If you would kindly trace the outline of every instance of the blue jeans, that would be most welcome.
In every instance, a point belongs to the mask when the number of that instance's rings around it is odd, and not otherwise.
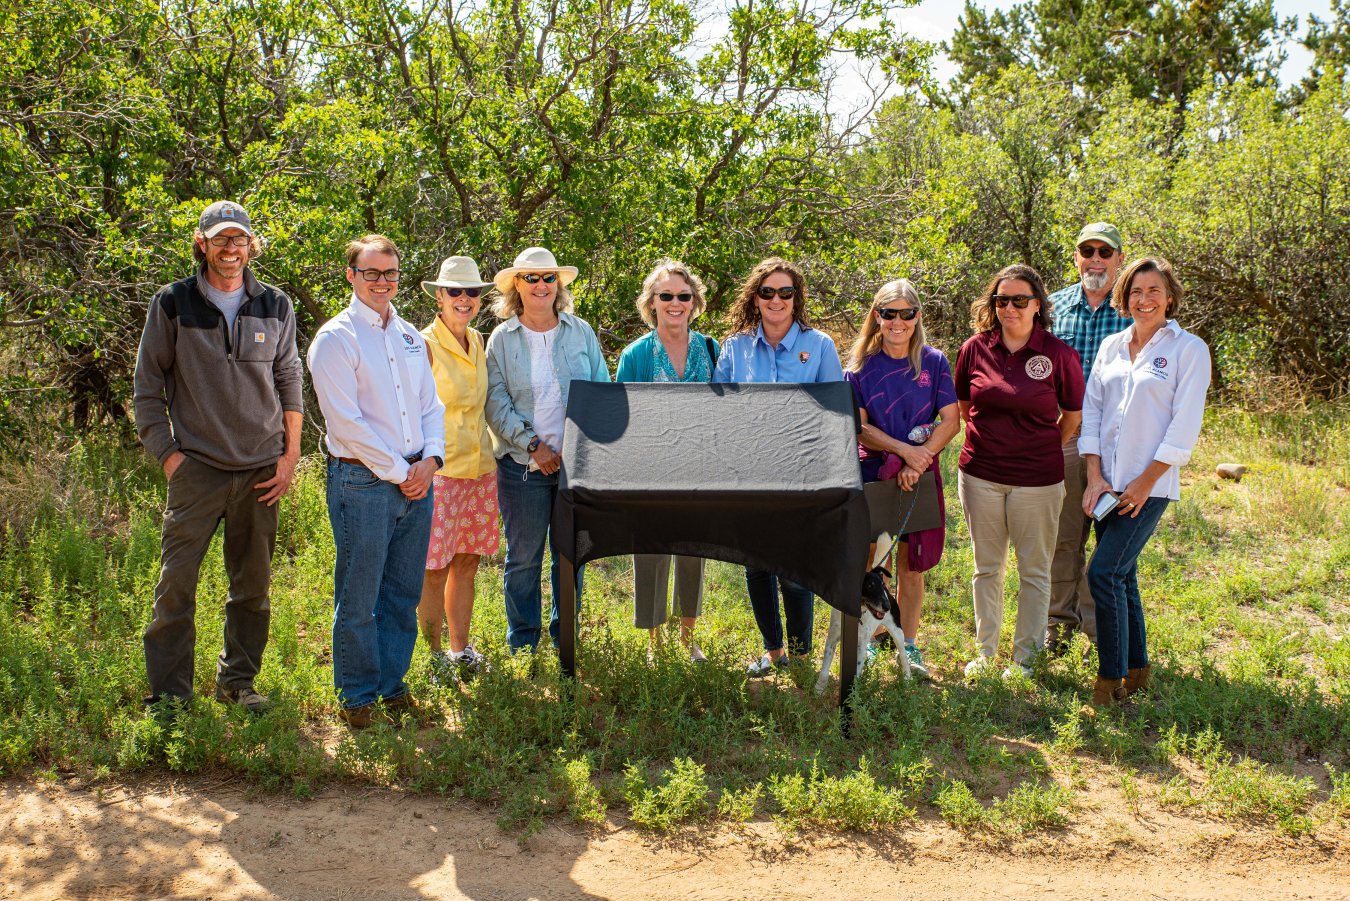
[[[508,623],[507,640],[512,653],[527,647],[537,648],[541,637],[542,565],[546,538],[551,556],[550,581],[553,601],[549,625],[549,634],[556,648],[559,638],[559,583],[560,557],[550,529],[553,506],[558,490],[558,473],[548,475],[538,471],[530,471],[507,455],[497,460],[498,502],[507,542],[507,550],[504,568],[504,599]],[[576,613],[580,614],[584,567],[576,567]]]
[[[417,610],[432,527],[433,500],[431,493],[416,502],[406,498],[397,485],[379,478],[364,465],[344,463],[329,457],[327,473],[327,503],[336,551],[334,582],[333,663],[334,682],[343,707],[350,709],[403,696],[408,690],[404,680],[410,664],[418,632]]]
[[[745,576],[753,613],[767,652],[784,649],[784,629],[778,606],[778,589],[781,588],[789,649],[792,654],[810,654],[814,615],[814,596],[810,591],[769,572],[746,569]]]
[[[1139,669],[1148,664],[1145,622],[1137,579],[1137,560],[1155,529],[1170,501],[1166,498],[1153,497],[1144,502],[1137,516],[1121,515],[1113,511],[1095,525],[1097,544],[1087,572],[1089,586],[1096,610],[1097,643],[1099,662],[1098,676],[1104,679],[1126,678],[1128,669]]]

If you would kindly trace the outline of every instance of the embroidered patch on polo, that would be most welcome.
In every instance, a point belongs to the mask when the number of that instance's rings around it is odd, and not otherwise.
[[[1038,380],[1043,380],[1049,377],[1053,372],[1053,365],[1051,360],[1045,355],[1037,355],[1028,360],[1026,364],[1026,372],[1029,377]]]
[[[803,351],[798,354],[799,360],[803,365],[808,362],[810,358],[810,351]]]

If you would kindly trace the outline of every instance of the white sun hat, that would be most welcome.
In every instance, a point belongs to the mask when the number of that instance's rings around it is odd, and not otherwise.
[[[516,275],[523,272],[558,272],[560,285],[564,287],[571,283],[577,276],[579,270],[575,267],[558,265],[552,252],[542,247],[532,247],[524,250],[515,259],[513,265],[498,272],[493,279],[499,291],[505,292]]]
[[[434,299],[437,295],[436,289],[440,287],[455,288],[489,288],[493,283],[482,280],[477,264],[472,258],[465,256],[452,256],[445,259],[441,265],[438,278],[434,280],[422,281],[421,285],[424,291]]]

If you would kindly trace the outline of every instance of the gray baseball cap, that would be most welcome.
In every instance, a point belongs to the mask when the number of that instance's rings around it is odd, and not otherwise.
[[[248,213],[239,204],[226,200],[213,202],[202,212],[198,226],[204,237],[211,238],[227,228],[238,228],[251,237],[254,233]]]

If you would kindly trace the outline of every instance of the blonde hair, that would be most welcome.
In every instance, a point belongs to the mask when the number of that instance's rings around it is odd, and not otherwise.
[[[683,262],[669,258],[661,258],[645,278],[641,289],[636,299],[636,307],[643,321],[651,328],[656,328],[656,321],[654,312],[655,286],[666,277],[674,276],[683,279],[690,287],[693,297],[690,321],[698,317],[706,309],[705,286],[702,280]]]
[[[921,300],[917,291],[908,280],[902,278],[886,283],[877,291],[862,327],[852,346],[846,369],[856,372],[861,370],[869,358],[881,351],[883,336],[876,312],[892,302],[903,299],[919,313],[914,318],[908,353],[912,376],[915,380],[919,380],[926,337],[922,322]]]
[[[1132,318],[1129,308],[1129,295],[1133,281],[1138,275],[1150,272],[1157,272],[1163,277],[1168,297],[1165,318],[1173,319],[1184,296],[1184,288],[1170,263],[1159,257],[1144,257],[1131,262],[1120,274],[1112,293],[1112,305],[1118,313],[1127,318]]]
[[[505,290],[499,289],[498,297],[491,306],[491,312],[498,320],[505,321],[519,315],[523,310],[523,302],[516,286],[516,278],[513,277]],[[559,277],[553,308],[555,315],[565,312],[572,313],[574,306],[574,300],[570,291],[561,285],[561,277]]]

